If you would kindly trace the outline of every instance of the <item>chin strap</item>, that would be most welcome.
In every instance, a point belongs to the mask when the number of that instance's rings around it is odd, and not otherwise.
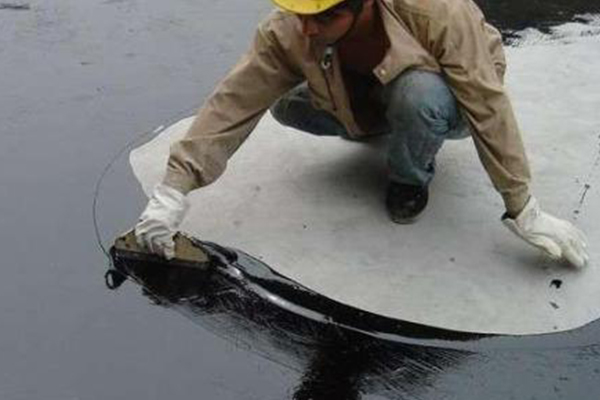
[[[332,60],[333,56],[334,48],[352,32],[355,27],[358,20],[358,15],[362,12],[363,6],[363,0],[347,0],[349,3],[348,7],[352,13],[352,22],[350,26],[344,34],[334,42],[327,45],[320,63],[322,69],[326,70],[330,68],[332,64]]]

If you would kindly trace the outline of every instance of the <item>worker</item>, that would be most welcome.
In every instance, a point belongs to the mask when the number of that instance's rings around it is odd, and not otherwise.
[[[588,262],[586,238],[573,224],[542,211],[530,188],[530,171],[518,125],[503,81],[506,65],[501,36],[485,19],[480,9],[472,0],[272,0],[279,7],[259,24],[252,46],[216,88],[200,110],[185,137],[172,145],[165,178],[155,189],[135,229],[138,242],[153,252],[171,259],[174,255],[173,236],[188,210],[187,193],[213,182],[224,172],[227,162],[253,130],[268,109],[279,123],[316,135],[336,135],[348,140],[366,141],[375,136],[385,135],[389,138],[386,153],[389,175],[385,204],[391,220],[397,223],[413,223],[426,207],[429,195],[429,185],[435,173],[435,156],[446,139],[472,138],[483,166],[506,206],[501,220],[513,232],[526,242],[541,249],[554,259],[564,259],[574,267],[583,268]]]

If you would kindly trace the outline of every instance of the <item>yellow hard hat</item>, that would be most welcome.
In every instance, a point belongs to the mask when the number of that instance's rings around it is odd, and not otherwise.
[[[323,12],[332,7],[341,3],[346,0],[272,0],[276,5],[285,10],[293,13],[300,14],[315,14]]]

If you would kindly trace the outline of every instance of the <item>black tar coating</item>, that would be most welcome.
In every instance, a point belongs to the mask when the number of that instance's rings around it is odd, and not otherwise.
[[[550,1],[536,0],[521,1],[513,0],[475,0],[484,13],[488,21],[503,31],[505,38],[510,39],[513,32],[529,28],[536,28],[543,32],[548,32],[551,27],[569,21],[578,20],[581,15],[600,12],[600,1],[596,0],[554,0]]]
[[[598,391],[597,380],[600,370],[600,348],[595,341],[600,325],[594,324],[576,332],[523,338],[468,334],[441,330],[385,318],[347,307],[318,295],[276,273],[258,260],[244,253],[209,243],[201,242],[211,255],[211,268],[207,270],[171,267],[158,263],[148,264],[115,258],[114,263],[116,270],[141,284],[143,294],[155,304],[175,310],[199,325],[247,350],[303,373],[301,383],[294,389],[293,398],[307,400],[333,399],[352,400],[375,394],[389,398],[428,398],[427,392],[449,391],[444,398],[465,398],[455,393],[473,384],[481,386],[462,393],[485,393],[488,398],[537,398],[525,396],[543,395],[543,399],[569,399],[591,390]],[[510,377],[518,381],[531,381],[531,386],[511,386]],[[453,376],[448,382],[446,375]]]
[[[155,304],[176,310],[200,325],[240,346],[295,370],[304,370],[302,383],[295,389],[294,399],[358,399],[362,391],[379,393],[409,391],[411,385],[420,386],[435,378],[435,371],[441,371],[467,357],[471,353],[449,349],[417,347],[380,339],[340,325],[340,321],[346,324],[356,323],[364,328],[370,317],[379,325],[399,332],[402,326],[417,336],[444,335],[442,330],[429,330],[425,326],[420,335],[415,325],[396,322],[390,320],[378,321],[376,316],[367,316],[319,296],[276,274],[259,261],[243,253],[208,244],[213,266],[210,271],[181,267],[169,267],[156,263],[149,264],[116,258],[114,264],[118,271],[142,285],[142,293]],[[268,300],[257,287],[267,289],[271,294],[306,305],[291,310]],[[307,312],[320,316],[326,316],[324,320],[303,316]],[[449,334],[454,338],[468,339],[470,335]],[[227,272],[229,266],[240,272],[241,276]]]

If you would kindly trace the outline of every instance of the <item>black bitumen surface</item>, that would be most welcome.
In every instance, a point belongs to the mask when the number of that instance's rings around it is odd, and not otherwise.
[[[91,212],[96,182],[105,167],[124,146],[155,127],[191,114],[247,46],[256,23],[271,7],[268,2],[185,0],[64,0],[52,2],[36,1],[0,2],[0,227],[0,250],[3,255],[3,275],[0,281],[0,399],[211,399],[453,399],[594,399],[600,397],[600,326],[596,323],[571,333],[527,338],[425,338],[417,332],[384,337],[321,320],[302,307],[294,308],[292,289],[284,290],[292,305],[269,302],[257,295],[259,288],[223,275],[199,276],[199,272],[153,270],[142,293],[138,284],[127,282],[115,293],[105,289],[103,275],[109,264],[97,245]],[[107,173],[98,197],[97,219],[104,244],[134,224],[145,202],[123,153]],[[600,9],[599,1],[522,1],[481,2],[484,12],[509,36],[511,31],[533,26],[542,29]],[[240,252],[240,269],[256,264]],[[273,279],[253,280],[275,290]]]

